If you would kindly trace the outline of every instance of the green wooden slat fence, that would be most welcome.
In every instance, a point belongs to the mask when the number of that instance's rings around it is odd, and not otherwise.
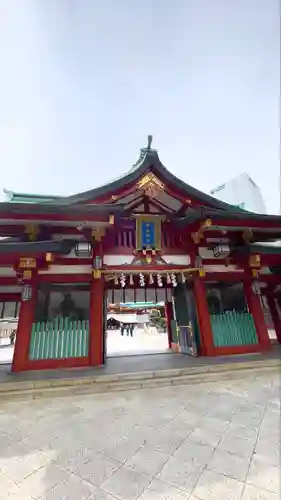
[[[251,314],[246,312],[227,311],[220,314],[211,314],[211,321],[213,334],[214,344],[216,347],[227,346],[236,346],[257,344],[258,340],[252,316]]]
[[[70,321],[69,318],[64,318],[60,317],[50,321],[33,323],[30,342],[29,357],[32,360],[47,359],[63,359],[75,357],[83,357],[88,355],[89,341],[89,320],[77,321]]]

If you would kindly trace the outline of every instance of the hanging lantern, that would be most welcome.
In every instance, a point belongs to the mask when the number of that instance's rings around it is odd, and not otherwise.
[[[161,274],[157,274],[157,286],[159,287],[163,287],[163,283]]]
[[[118,277],[115,273],[114,278],[114,284],[117,285],[118,285]]]
[[[120,284],[122,288],[124,288],[126,284],[126,276],[122,273],[121,272],[120,279]]]
[[[133,276],[131,273],[129,279],[129,284],[133,286],[134,285],[134,281]]]
[[[186,282],[186,278],[183,272],[181,274],[181,279],[182,283],[185,283]]]
[[[24,285],[22,288],[21,297],[22,301],[27,301],[31,299],[32,297],[32,287],[29,285]]]
[[[173,287],[176,287],[177,285],[177,279],[175,274],[173,272],[171,275],[171,282]]]
[[[91,243],[85,241],[81,241],[81,242],[76,243],[75,248],[75,255],[78,257],[91,257],[92,255],[92,247]]]
[[[141,287],[145,287],[145,279],[143,273],[139,273],[139,283]]]
[[[167,272],[166,278],[167,284],[170,284],[171,282],[171,278],[169,274]]]
[[[149,273],[149,283],[150,285],[154,284],[154,279],[152,273]]]

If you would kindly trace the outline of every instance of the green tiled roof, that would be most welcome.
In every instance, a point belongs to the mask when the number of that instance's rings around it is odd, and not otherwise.
[[[4,189],[4,192],[7,198],[7,201],[11,203],[26,203],[30,204],[45,203],[49,202],[54,201],[59,198],[61,198],[59,196],[47,195],[27,194],[23,193],[17,193],[7,190]]]

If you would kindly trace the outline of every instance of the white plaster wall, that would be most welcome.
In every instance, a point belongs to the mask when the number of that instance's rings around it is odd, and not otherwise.
[[[219,265],[208,265],[203,267],[206,272],[228,272],[238,272],[242,273],[244,271],[241,269],[237,269],[235,266],[231,265],[227,266]]]
[[[180,255],[166,254],[162,256],[166,263],[169,264],[182,265],[186,265],[186,266],[190,265],[191,260],[189,255]]]
[[[103,263],[106,265],[111,265],[109,266],[115,265],[119,266],[120,265],[127,264],[131,264],[134,258],[134,256],[132,255],[122,255],[108,254],[103,256]]]
[[[16,274],[15,270],[11,267],[0,267],[0,276],[3,277],[12,277],[16,276]]]

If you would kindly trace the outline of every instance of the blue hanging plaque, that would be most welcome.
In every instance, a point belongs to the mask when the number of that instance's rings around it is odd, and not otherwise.
[[[141,232],[142,239],[141,244],[142,247],[151,248],[155,247],[155,226],[154,222],[148,221],[142,221]]]
[[[161,243],[161,219],[154,217],[143,216],[138,218],[136,222],[136,235],[137,237],[136,242],[136,246],[138,250],[145,249],[149,250],[156,249],[160,249]]]

